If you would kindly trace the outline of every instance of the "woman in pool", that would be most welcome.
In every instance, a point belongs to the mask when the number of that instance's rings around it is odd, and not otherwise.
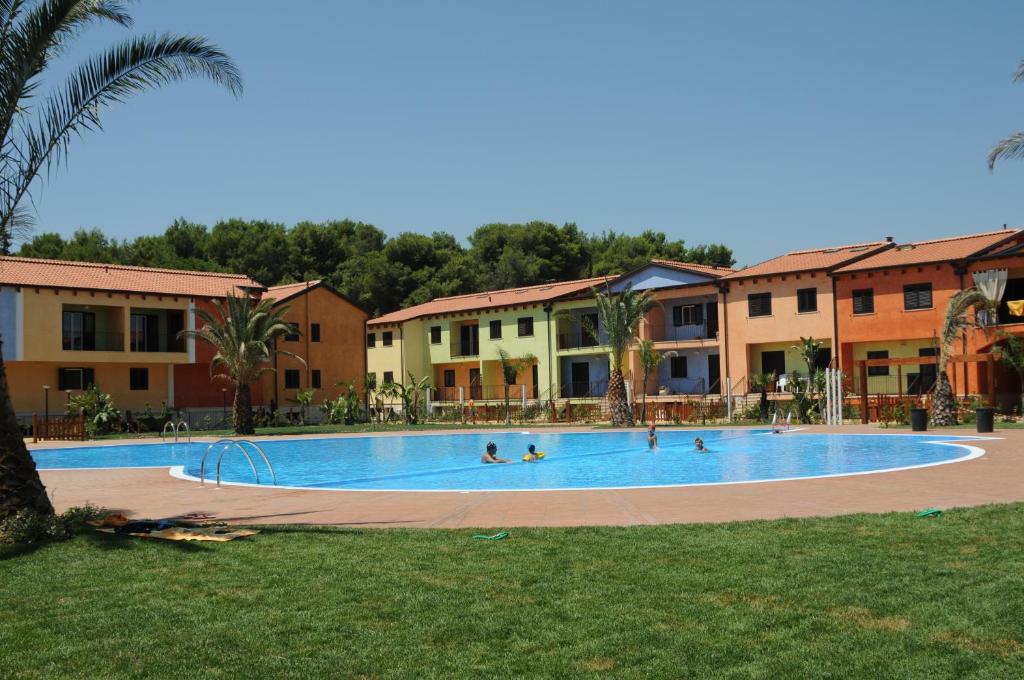
[[[655,423],[652,421],[648,427],[648,441],[649,449],[656,449],[658,446],[658,442]]]
[[[487,464],[500,463],[509,463],[513,461],[497,457],[497,445],[493,442],[488,442],[486,446],[486,451],[481,458],[481,463]]]
[[[706,448],[705,448],[703,440],[699,437],[697,437],[694,442],[694,447],[696,452],[701,453],[707,453],[710,451]]]

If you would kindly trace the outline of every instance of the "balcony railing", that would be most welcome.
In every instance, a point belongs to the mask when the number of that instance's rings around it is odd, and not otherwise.
[[[467,401],[471,399],[475,401],[503,401],[505,396],[505,386],[501,384],[482,385],[436,387],[431,390],[431,397],[434,402],[459,402],[460,398]],[[515,401],[521,399],[523,386],[518,384],[509,385],[509,399]],[[532,386],[526,385],[527,399],[536,399],[536,392]]]
[[[102,331],[84,334],[64,332],[62,338],[62,349],[70,351],[124,351],[124,336],[123,332],[107,331]]]
[[[450,355],[452,358],[471,357],[475,357],[479,356],[479,342],[469,341],[465,342],[461,341],[457,341],[450,344]]]
[[[563,398],[582,399],[593,398],[602,398],[606,396],[608,388],[608,381],[586,382],[582,382],[570,381],[561,385],[560,396]]]
[[[594,347],[600,346],[599,338],[591,333],[582,330],[566,333],[559,333],[557,336],[557,348],[561,350],[576,349]]]
[[[658,326],[651,329],[651,339],[655,342],[699,340],[708,339],[714,339],[717,335],[716,329],[712,328],[705,322],[700,324],[686,324],[678,326],[670,325],[662,326]]]
[[[185,339],[174,336],[170,336],[162,340],[158,338],[141,338],[135,337],[130,339],[130,352],[186,352]]]

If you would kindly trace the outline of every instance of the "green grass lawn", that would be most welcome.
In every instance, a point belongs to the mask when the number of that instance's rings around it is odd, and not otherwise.
[[[949,511],[942,519],[917,519],[912,513],[805,520],[654,527],[513,530],[506,542],[473,541],[469,530],[364,530],[297,527],[270,528],[254,538],[219,545],[158,542],[95,534],[0,559],[0,678],[222,677],[227,678],[389,677],[723,677],[746,678],[815,677],[1024,677],[1024,504]]]

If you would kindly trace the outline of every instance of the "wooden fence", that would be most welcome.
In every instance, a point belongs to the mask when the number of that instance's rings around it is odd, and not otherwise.
[[[44,440],[86,440],[85,416],[81,414],[77,416],[52,416],[41,418],[33,413],[32,424],[33,442]]]

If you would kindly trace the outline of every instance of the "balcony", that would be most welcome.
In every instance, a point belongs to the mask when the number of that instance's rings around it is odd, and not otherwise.
[[[178,337],[178,333],[184,328],[184,312],[177,310],[132,308],[130,314],[130,352],[185,352],[185,340]]]
[[[692,324],[656,326],[650,329],[651,334],[649,339],[655,342],[675,342],[717,339],[717,327],[713,328],[706,322]]]
[[[574,331],[559,333],[557,336],[557,350],[567,350],[587,348],[600,346],[598,338],[592,333],[582,329]]]
[[[62,336],[62,349],[68,351],[124,351],[124,334],[119,331],[99,331],[85,332],[65,327]]]

